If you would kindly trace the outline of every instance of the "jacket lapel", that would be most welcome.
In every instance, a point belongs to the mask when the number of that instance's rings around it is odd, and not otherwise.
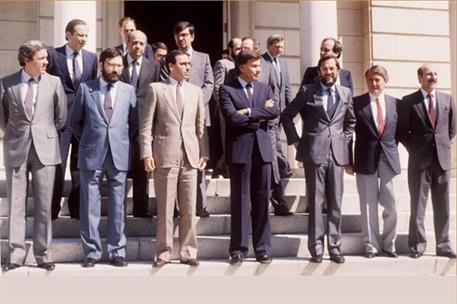
[[[236,78],[236,89],[237,87],[236,93],[239,98],[237,99],[243,102],[246,108],[251,107],[250,103],[242,86],[240,82]],[[254,92],[256,91],[254,88]]]
[[[21,71],[23,70],[21,70],[15,74],[15,78],[14,81],[15,85],[11,87],[11,91],[13,95],[14,100],[16,100],[18,104],[20,110],[29,122],[30,120],[26,113],[23,98],[21,95],[21,84],[22,86],[21,79]]]
[[[371,108],[371,104],[370,97],[368,93],[366,93],[364,97],[362,103],[363,101],[362,113],[365,117],[368,122],[368,124],[372,130],[373,133],[376,134],[379,138],[379,132],[376,126],[375,122]]]
[[[124,107],[122,106],[125,101],[128,100],[127,91],[122,88],[123,82],[122,84],[119,80],[117,84],[116,96],[113,109],[112,117],[110,123],[114,121],[117,121],[116,116],[118,116],[123,110],[124,112]],[[107,122],[107,117],[106,120]]]
[[[163,94],[165,95],[165,99],[169,106],[171,110],[179,122],[181,122],[181,115],[179,115],[178,110],[176,104],[176,100],[172,91],[173,90],[173,86],[170,84],[168,80],[167,79],[166,85],[162,87],[163,89]],[[183,96],[184,98],[184,93]]]
[[[323,105],[323,98],[322,96],[323,94],[319,80],[315,81],[313,88],[313,100],[316,106],[318,106],[318,107],[321,112],[321,116],[326,119],[325,120],[329,121],[331,120],[328,115],[328,114]]]
[[[430,127],[432,127],[426,108],[424,102],[423,103],[424,98],[420,89],[416,92],[416,102],[414,106],[416,109],[416,110],[425,122]]]

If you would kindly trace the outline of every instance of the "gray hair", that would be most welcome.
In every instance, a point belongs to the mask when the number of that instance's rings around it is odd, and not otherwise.
[[[270,35],[267,39],[267,46],[270,46],[279,42],[285,41],[284,40],[283,36],[282,36],[278,34],[272,34],[274,35]]]
[[[387,70],[384,66],[380,65],[374,65],[370,67],[370,68],[366,70],[365,75],[365,79],[369,79],[367,78],[371,75],[379,75],[383,78],[385,82],[388,82],[389,80],[389,75]]]
[[[38,40],[31,40],[24,43],[19,47],[18,51],[18,55],[17,55],[19,63],[22,67],[25,66],[25,60],[27,59],[31,61],[36,52],[37,52],[43,49],[45,49],[44,43]]]

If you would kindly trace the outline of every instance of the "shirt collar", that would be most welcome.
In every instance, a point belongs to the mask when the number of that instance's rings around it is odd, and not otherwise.
[[[127,61],[129,66],[131,65],[134,59],[128,54],[127,55]],[[136,60],[139,65],[141,65],[143,56],[141,56]]]
[[[176,85],[178,84],[178,80],[175,79],[171,76],[169,76],[169,81],[171,85]],[[182,83],[180,84],[183,84],[184,80],[180,82]]]
[[[322,92],[328,92],[328,89],[330,89],[333,91],[331,92],[336,92],[336,83],[335,83],[330,87],[325,86],[321,81],[320,83]]]
[[[21,82],[24,83],[28,83],[29,79],[33,78],[26,72],[25,71],[23,68],[21,71]],[[35,81],[39,82],[40,78],[41,80],[41,75],[38,75],[33,77]]]
[[[240,83],[241,84],[244,89],[248,83],[249,82],[247,82],[240,77],[238,76],[237,78]],[[252,87],[252,82],[251,85]]]
[[[266,52],[270,58],[272,62],[275,60],[275,56],[274,58],[268,51]]]
[[[375,102],[376,96],[369,92],[370,100],[370,102]],[[384,100],[384,93],[381,93],[378,97],[379,100]]]
[[[75,52],[74,50],[70,48],[68,44],[66,44],[65,50],[66,48],[66,53],[67,57],[71,56]],[[82,49],[78,51],[78,54],[81,55],[82,51]]]
[[[106,91],[106,87],[108,86],[108,83],[104,80],[102,76],[100,76],[99,79],[100,89],[105,89]],[[113,90],[116,87],[117,83],[117,81],[112,84],[113,86]]]
[[[428,96],[429,94],[429,93],[423,89],[422,88],[420,89],[425,100]],[[432,94],[435,96],[436,99],[436,91],[434,88],[431,93]]]

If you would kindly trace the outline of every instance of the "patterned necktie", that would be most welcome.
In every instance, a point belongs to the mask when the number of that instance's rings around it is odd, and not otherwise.
[[[73,54],[73,58],[72,62],[74,74],[73,81],[75,88],[78,88],[81,80],[81,70],[79,65],[77,61],[77,57],[79,54],[79,53],[75,51]]]
[[[377,97],[375,98],[377,109],[377,121],[379,134],[382,135],[385,127],[385,124],[383,114],[379,97]]]
[[[135,90],[137,89],[139,76],[138,75],[136,67],[137,65],[137,60],[133,60],[131,64],[132,64],[131,82],[132,85],[134,86]]]
[[[249,104],[252,108],[253,102],[253,96],[252,89],[252,85],[251,83],[247,83],[245,87],[246,89],[249,102]]]
[[[328,94],[327,107],[327,113],[330,119],[331,118],[332,118],[334,114],[336,106],[336,105],[332,89],[330,88],[327,89]]]
[[[110,122],[112,117],[113,111],[112,99],[111,94],[111,89],[113,86],[113,84],[112,83],[108,83],[104,101],[104,108],[105,114],[108,120],[108,122]]]
[[[431,93],[427,96],[429,100],[429,106],[428,113],[430,121],[433,127],[434,128],[435,128],[436,122],[436,113],[435,102],[433,93]]]
[[[176,88],[176,103],[178,111],[178,112],[182,117],[183,109],[183,105],[182,94],[181,90],[182,86],[181,82],[178,82]]]
[[[33,116],[33,84],[35,80],[34,78],[30,78],[28,81],[28,85],[24,101],[24,105],[26,113],[29,119],[32,120]]]

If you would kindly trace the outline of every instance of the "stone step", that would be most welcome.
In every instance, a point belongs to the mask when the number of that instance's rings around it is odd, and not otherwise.
[[[298,213],[287,217],[270,215],[271,230],[273,234],[283,234],[308,233],[308,222],[309,218],[308,214]],[[196,228],[198,235],[229,235],[231,219],[229,215],[213,215],[208,218],[197,218]],[[156,217],[147,219],[141,218],[135,218],[130,216],[126,218],[126,232],[128,237],[155,236],[157,219]],[[60,238],[79,237],[80,233],[79,220],[63,217],[53,221],[53,238]],[[361,218],[359,214],[344,214],[342,220],[342,229],[343,233],[357,233],[361,232]],[[398,217],[397,228],[397,233],[407,233],[409,225],[409,213],[400,213]],[[0,238],[8,238],[8,218],[4,217],[0,217]],[[31,237],[33,233],[33,217],[28,217],[26,224],[26,236]],[[433,214],[427,213],[425,219],[425,225],[429,231],[433,231]],[[100,232],[102,236],[106,236],[107,232],[107,217],[103,216],[100,222]],[[456,231],[455,218],[451,218],[450,231]],[[174,219],[175,227],[177,228],[178,219]],[[379,227],[382,229],[382,222]],[[175,235],[178,236],[177,229]]]
[[[310,256],[307,246],[308,235],[304,234],[278,234],[272,236],[272,257],[297,257],[301,258]],[[79,238],[58,238],[53,240],[50,252],[52,259],[56,262],[79,262],[83,260],[84,254]],[[228,256],[228,251],[230,240],[229,236],[198,236],[198,257],[201,259],[226,259]],[[155,239],[150,237],[135,237],[127,239],[127,259],[131,261],[142,260],[152,261],[155,254]],[[341,250],[344,255],[362,255],[364,251],[364,246],[360,233],[348,233],[342,235],[342,241]],[[407,234],[399,234],[396,241],[396,246],[398,254],[408,254],[407,238]],[[435,250],[435,243],[433,235],[429,234],[426,253],[430,254],[434,254]],[[30,241],[28,241],[26,247],[27,253],[25,263],[35,263]],[[5,261],[7,250],[7,240],[0,240],[1,248],[1,258]],[[177,254],[178,250],[178,241],[175,237],[173,253],[174,251],[173,259],[179,258]],[[106,246],[103,245],[103,260],[107,260],[106,250]],[[253,257],[252,246],[249,250],[248,256]],[[451,234],[451,240],[455,240],[455,234]]]

